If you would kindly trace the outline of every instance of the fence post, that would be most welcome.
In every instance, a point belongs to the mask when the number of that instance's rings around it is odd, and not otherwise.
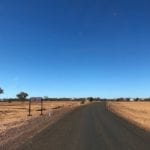
[[[43,99],[41,99],[41,115],[43,115]]]
[[[31,113],[31,99],[29,99],[29,107],[28,112],[29,112],[28,116],[32,116]]]

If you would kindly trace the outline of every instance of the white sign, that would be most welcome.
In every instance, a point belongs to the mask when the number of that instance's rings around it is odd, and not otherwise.
[[[30,100],[33,101],[41,101],[42,99],[42,97],[31,97]]]

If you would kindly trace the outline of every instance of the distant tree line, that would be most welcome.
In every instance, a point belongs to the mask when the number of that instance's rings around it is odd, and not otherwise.
[[[67,97],[61,98],[49,98],[48,96],[44,96],[43,99],[45,101],[80,101],[84,103],[86,100],[91,102],[96,101],[115,101],[122,102],[129,101],[127,102],[132,101],[150,101],[150,97],[148,98],[126,98],[120,97],[122,98],[109,99],[97,97],[93,97],[81,98],[65,98]],[[29,97],[28,93],[24,92],[21,92],[17,94],[16,97],[17,98],[11,98],[3,99],[3,101],[9,101],[7,102],[18,101],[23,101],[21,102],[27,101],[29,100],[28,95]],[[0,90],[0,95],[4,93],[4,91],[1,87]]]

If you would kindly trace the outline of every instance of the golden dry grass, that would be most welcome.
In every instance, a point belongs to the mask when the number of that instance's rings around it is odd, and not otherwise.
[[[38,111],[41,107],[40,102],[32,102],[31,109],[32,109],[31,112],[32,116],[30,118],[28,115],[28,102],[14,102],[10,103],[6,102],[0,102],[0,133],[5,131],[11,128],[22,125],[26,121],[30,119],[32,119],[40,115],[40,111]],[[63,109],[64,109],[68,107],[75,107],[79,105],[79,102],[67,101],[45,101],[47,102],[43,102],[43,108],[46,110],[42,112],[45,114],[49,112],[55,113],[57,106],[60,110]]]
[[[129,121],[146,130],[150,131],[150,102],[108,102],[107,106],[109,110],[113,112],[118,114],[120,116]]]

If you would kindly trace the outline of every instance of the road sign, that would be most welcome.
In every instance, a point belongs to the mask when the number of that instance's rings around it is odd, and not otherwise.
[[[31,116],[31,102],[41,102],[41,110],[40,108],[41,112],[41,115],[43,115],[43,98],[41,97],[31,97],[29,100],[29,112],[28,116]]]
[[[37,101],[37,102],[42,100],[42,97],[31,97],[30,100],[33,101]]]

